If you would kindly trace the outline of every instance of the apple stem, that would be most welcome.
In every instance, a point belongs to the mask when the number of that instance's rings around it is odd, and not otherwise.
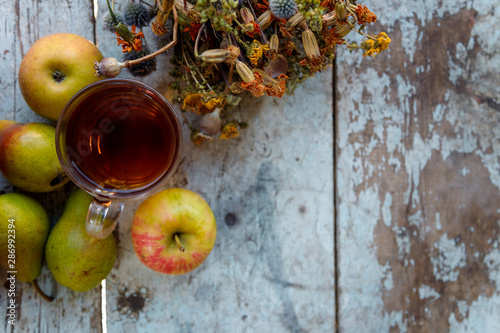
[[[174,234],[174,238],[177,244],[180,251],[183,252],[185,251],[185,249],[182,245],[179,238],[178,234],[176,234],[178,233]]]
[[[35,290],[42,298],[48,302],[52,302],[54,299],[54,297],[50,296],[49,296],[42,291],[39,287],[36,279],[35,279],[30,282],[33,286]]]

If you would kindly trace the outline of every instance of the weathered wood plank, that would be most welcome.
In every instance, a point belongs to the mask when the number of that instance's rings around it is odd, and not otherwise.
[[[0,0],[0,33],[2,44],[0,51],[2,58],[0,65],[0,119],[8,119],[20,122],[50,122],[32,112],[23,99],[17,83],[17,74],[22,58],[35,41],[46,35],[58,32],[72,32],[93,40],[94,27],[92,1],[57,1],[53,0],[41,1]],[[1,327],[7,332],[96,332],[101,330],[101,300],[99,287],[81,295],[57,284],[46,267],[44,267],[39,282],[41,289],[57,298],[50,304],[41,299],[28,283],[17,283],[16,301],[18,305],[15,328],[2,321]],[[31,195],[43,203],[54,223],[60,215],[70,186],[50,194]],[[9,192],[14,190],[0,174],[0,191]],[[2,287],[0,305],[4,315],[6,307],[6,290]],[[2,275],[2,285],[6,278]]]
[[[333,235],[333,164],[331,71],[327,71],[297,91],[296,95],[277,100],[267,98],[253,99],[242,104],[236,115],[251,126],[238,138],[228,142],[220,140],[197,147],[190,142],[188,128],[184,127],[185,156],[179,170],[166,187],[184,187],[200,193],[213,208],[217,221],[218,236],[214,250],[200,269],[183,276],[167,276],[151,271],[140,263],[133,250],[130,233],[132,218],[138,203],[128,204],[119,222],[120,243],[117,266],[107,280],[107,312],[109,332],[150,332],[154,331],[199,332],[270,332],[333,331],[335,325]],[[167,94],[166,84],[169,80],[166,68],[167,58],[160,55],[157,72],[144,80]],[[98,30],[99,44],[106,56],[120,57],[120,51],[112,34]],[[105,1],[99,1],[99,11],[103,10]]]
[[[339,274],[339,323],[341,332],[496,332],[500,330],[499,246],[500,196],[500,112],[498,99],[500,83],[500,36],[493,27],[498,20],[499,1],[402,1],[364,3],[376,13],[384,26],[376,25],[367,30],[377,33],[380,28],[388,32],[392,40],[389,52],[372,59],[359,60],[348,54],[341,55],[338,60],[337,175]]]

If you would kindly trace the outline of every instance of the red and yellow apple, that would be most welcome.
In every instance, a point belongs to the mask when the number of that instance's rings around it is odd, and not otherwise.
[[[39,123],[19,123],[9,120],[0,120],[0,171],[11,184],[23,190],[31,192],[51,192],[65,185],[69,180],[65,173],[58,159],[55,144],[56,129],[51,125]]]
[[[46,118],[57,121],[61,112],[66,104],[74,94],[86,86],[99,80],[99,76],[95,76],[94,61],[101,61],[103,57],[98,48],[90,41],[78,35],[67,33],[56,33],[41,38],[33,44],[24,57],[20,65],[18,78],[21,91],[24,98],[30,108],[37,113]]]
[[[135,252],[141,262],[151,269],[164,274],[178,275],[190,272],[200,266],[209,255],[215,243],[217,230],[216,222],[213,212],[205,200],[198,194],[186,189],[174,188],[161,191],[146,199],[138,208],[135,214],[132,226],[132,240]]]

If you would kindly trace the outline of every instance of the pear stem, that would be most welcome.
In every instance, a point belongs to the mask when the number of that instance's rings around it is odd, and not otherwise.
[[[183,252],[185,251],[185,248],[183,247],[181,242],[180,241],[178,234],[176,234],[178,233],[174,234],[174,238],[177,244],[180,251]]]
[[[54,297],[46,295],[39,287],[36,279],[34,279],[31,283],[36,291],[42,298],[48,302],[52,302],[54,299]]]

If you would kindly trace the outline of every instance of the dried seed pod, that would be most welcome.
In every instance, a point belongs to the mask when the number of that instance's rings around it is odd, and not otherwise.
[[[245,24],[249,23],[255,20],[254,19],[252,12],[246,7],[243,7],[240,11],[241,16]]]
[[[270,61],[269,65],[268,66],[264,68],[265,72],[269,74],[272,78],[277,78],[282,74],[286,75],[288,71],[288,63],[286,59],[283,55],[279,54],[278,54],[276,58]]]
[[[222,126],[222,121],[220,117],[221,108],[216,108],[213,112],[203,115],[200,120],[200,132],[208,136],[212,136],[218,134]]]
[[[309,60],[313,60],[315,58],[321,56],[318,44],[316,38],[314,34],[310,29],[307,29],[302,32],[302,40],[304,48],[306,55]]]
[[[326,26],[330,26],[337,25],[338,23],[337,17],[335,12],[333,11],[328,13],[327,13],[322,16],[323,24]]]
[[[222,63],[227,61],[230,60],[231,54],[231,52],[227,50],[223,49],[211,49],[205,51],[200,55],[199,56],[200,59],[206,62],[213,63]]]
[[[296,26],[300,25],[306,21],[306,20],[301,12],[298,12],[294,15],[287,21],[286,26],[287,29],[290,29]]]
[[[119,62],[116,58],[111,57],[107,57],[103,59],[102,59],[100,63],[96,61],[94,61],[94,68],[97,72],[95,73],[98,77],[103,76],[107,78],[112,78],[117,76],[120,74],[121,70],[124,66],[124,63]]]
[[[338,20],[341,21],[341,22],[346,20],[347,18],[347,13],[346,6],[344,2],[336,2],[335,5],[335,12]]]
[[[242,80],[246,83],[250,83],[255,80],[254,74],[253,73],[251,69],[244,63],[238,60],[236,62],[236,66],[235,66],[238,73]]]
[[[270,51],[274,53],[278,53],[279,43],[279,39],[277,35],[275,34],[273,34],[270,39],[269,43],[269,47]]]
[[[270,25],[272,21],[272,17],[271,12],[272,11],[268,10],[259,16],[257,20],[259,25],[262,30],[264,30]]]
[[[354,27],[354,24],[350,22],[347,24],[343,24],[339,25],[335,28],[335,32],[338,36],[338,38],[342,38],[348,35]]]

